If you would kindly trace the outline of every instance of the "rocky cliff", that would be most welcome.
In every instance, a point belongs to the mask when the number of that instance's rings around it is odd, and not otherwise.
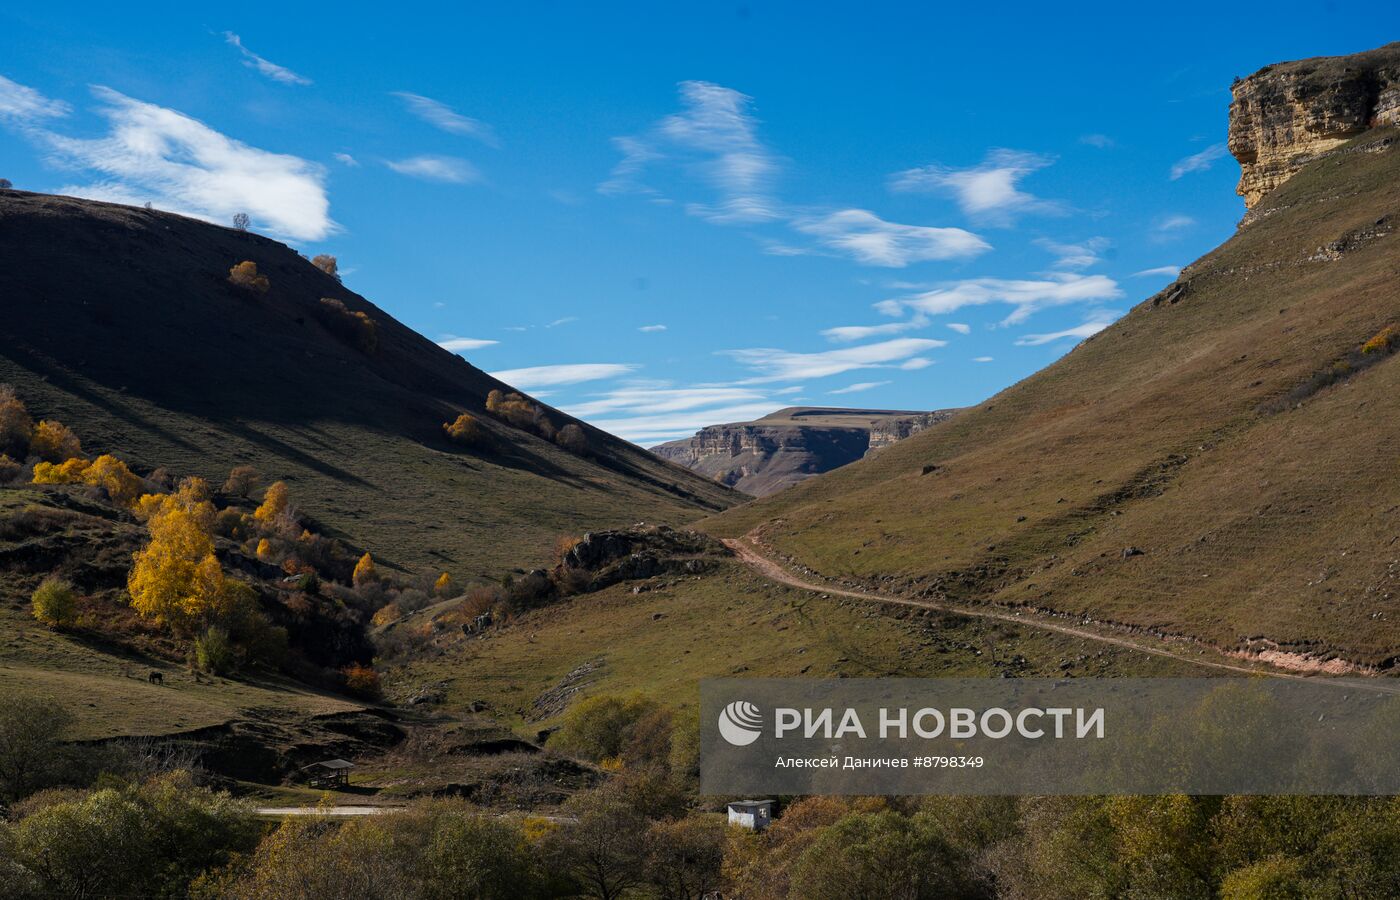
[[[1267,193],[1285,181],[1307,163],[1334,150],[1371,127],[1400,123],[1400,41],[1371,51],[1341,57],[1322,57],[1268,66],[1233,84],[1228,140],[1230,150],[1243,168],[1237,191],[1250,209]]]
[[[809,477],[846,465],[948,418],[953,411],[945,410],[930,412],[789,407],[752,422],[708,426],[691,437],[653,447],[651,452],[755,496],[766,496]]]

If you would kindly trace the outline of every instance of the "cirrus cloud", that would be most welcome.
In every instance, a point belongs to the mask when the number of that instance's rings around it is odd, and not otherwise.
[[[719,351],[759,374],[740,383],[753,384],[777,381],[792,381],[823,377],[860,369],[887,367],[930,350],[946,346],[946,341],[918,338],[900,338],[878,343],[813,353],[802,353],[770,348],[759,348]]]
[[[499,141],[491,126],[479,120],[460,114],[446,104],[432,98],[409,92],[392,92],[405,106],[411,114],[443,131],[473,138],[493,147],[499,146]]]
[[[1123,294],[1116,282],[1107,276],[1056,273],[1039,280],[1019,280],[992,278],[979,278],[952,282],[936,289],[875,304],[878,311],[898,315],[904,308],[928,315],[942,315],[967,307],[994,304],[1005,304],[1014,307],[1001,323],[1007,325],[1021,322],[1041,308],[1081,303],[1090,303],[1120,298]]]
[[[521,390],[568,385],[617,377],[630,373],[638,367],[634,364],[560,364],[518,368],[490,373],[492,377]]]
[[[480,173],[468,160],[447,156],[421,155],[400,160],[385,162],[390,169],[400,174],[424,180],[458,184],[465,184],[480,180]]]
[[[65,185],[59,193],[136,205],[148,201],[159,207],[215,222],[228,222],[235,213],[248,212],[256,226],[291,240],[322,240],[340,229],[330,217],[324,167],[296,156],[265,151],[237,141],[180,112],[140,101],[103,86],[91,88],[100,104],[97,113],[109,122],[110,134],[99,138],[72,138],[42,129],[28,129],[30,136],[48,148],[50,162],[65,168],[94,173],[99,177],[93,183]]]
[[[236,48],[243,57],[243,65],[253,69],[272,80],[287,84],[306,86],[313,84],[311,80],[283,66],[274,63],[249,50],[243,43],[239,35],[230,31],[224,31],[225,42]]]

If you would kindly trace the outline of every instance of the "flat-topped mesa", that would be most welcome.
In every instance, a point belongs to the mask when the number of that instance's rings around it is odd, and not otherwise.
[[[1230,150],[1243,169],[1237,191],[1251,210],[1266,193],[1279,186],[1308,162],[1332,150],[1370,128],[1400,123],[1400,41],[1371,51],[1338,57],[1321,57],[1267,66],[1233,84],[1228,139]]]

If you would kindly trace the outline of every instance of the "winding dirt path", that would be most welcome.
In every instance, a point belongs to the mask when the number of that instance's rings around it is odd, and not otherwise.
[[[742,539],[726,538],[722,542],[737,554],[740,560],[761,576],[784,585],[809,591],[886,604],[925,609],[1005,622],[1020,626],[1058,633],[1170,659],[1202,667],[1248,675],[1263,675],[1282,679],[1316,681],[1314,677],[1279,670],[1264,664],[1254,666],[1188,657],[1122,637],[1106,635],[1086,629],[1046,621],[1040,618],[990,609],[969,608],[834,587],[805,580],[763,553],[751,533]],[[1380,679],[1365,679],[1365,686],[1388,693],[1400,693],[1400,686],[1385,685]]]

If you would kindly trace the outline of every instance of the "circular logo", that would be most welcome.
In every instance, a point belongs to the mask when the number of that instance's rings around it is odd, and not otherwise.
[[[746,701],[735,701],[728,704],[721,712],[718,719],[718,727],[721,735],[730,744],[736,746],[746,746],[752,743],[760,736],[762,727],[762,716],[758,707]]]

